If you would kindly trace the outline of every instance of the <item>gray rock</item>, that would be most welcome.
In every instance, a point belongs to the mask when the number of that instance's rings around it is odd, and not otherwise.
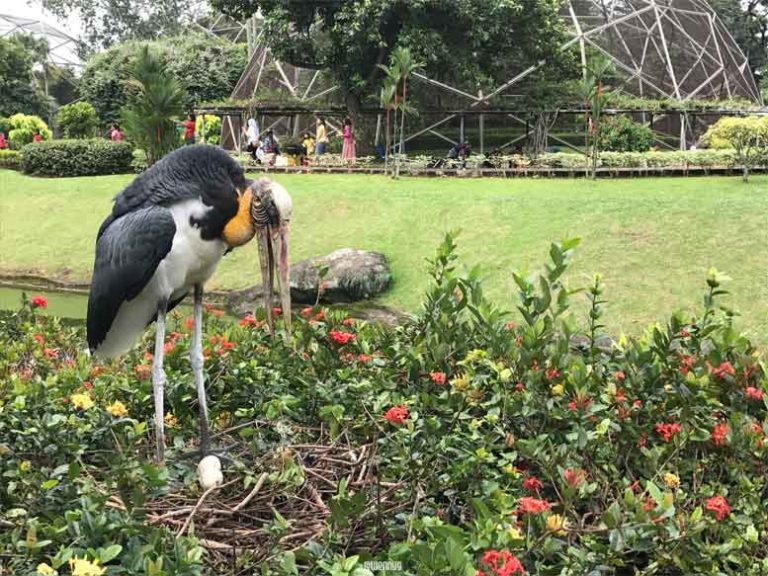
[[[388,286],[391,280],[391,273],[385,257],[382,253],[343,248],[335,251],[324,257],[310,259],[299,262],[291,266],[290,276],[291,298],[298,303],[314,303],[317,297],[317,291],[322,281],[326,286],[321,299],[327,302],[353,302],[370,298],[383,292]],[[320,270],[327,267],[327,272],[321,281]]]

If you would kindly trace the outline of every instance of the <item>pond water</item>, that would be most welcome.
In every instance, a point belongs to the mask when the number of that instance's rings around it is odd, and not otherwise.
[[[0,286],[0,309],[5,310],[15,310],[21,307],[22,292],[25,292],[28,298],[34,295],[41,294],[47,298],[49,304],[45,312],[54,315],[64,318],[79,319],[84,319],[86,315],[87,305],[87,295],[85,294],[51,291],[38,289],[22,289]]]

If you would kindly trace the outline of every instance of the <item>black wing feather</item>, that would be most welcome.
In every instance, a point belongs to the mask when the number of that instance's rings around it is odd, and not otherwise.
[[[160,206],[149,205],[115,219],[111,215],[104,223],[97,242],[94,268],[89,297],[87,319],[87,336],[89,347],[92,352],[104,341],[122,303],[138,296],[152,278],[160,262],[171,250],[176,227],[172,214],[168,209]]]

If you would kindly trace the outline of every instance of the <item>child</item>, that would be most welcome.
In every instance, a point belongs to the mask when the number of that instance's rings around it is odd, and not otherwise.
[[[304,155],[302,159],[302,163],[305,167],[309,165],[309,157],[314,153],[315,149],[315,142],[309,133],[310,132],[305,132],[302,142],[302,145],[304,149]]]

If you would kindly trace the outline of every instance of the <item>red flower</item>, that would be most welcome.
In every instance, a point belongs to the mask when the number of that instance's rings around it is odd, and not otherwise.
[[[669,442],[675,435],[682,431],[681,424],[672,422],[673,423],[657,423],[655,427],[655,431],[661,436],[664,442]]]
[[[717,520],[720,521],[726,518],[731,512],[731,508],[723,496],[715,496],[706,500],[706,510],[709,511],[714,512]]]
[[[300,311],[300,315],[305,318],[309,318],[312,314],[312,308],[310,307],[305,307]]]
[[[643,504],[643,511],[648,512],[652,511],[653,510],[657,507],[657,504],[655,500],[650,496],[646,496],[644,499]]]
[[[89,391],[93,389],[93,384],[89,381],[84,381],[83,384],[83,388],[87,391]]]
[[[559,370],[555,367],[550,367],[552,368],[547,368],[545,371],[545,377],[548,381],[552,381],[560,375]]]
[[[164,354],[167,355],[169,354],[175,349],[176,345],[174,341],[169,341],[164,344]]]
[[[613,375],[614,379],[620,382],[625,380],[626,376],[624,372],[622,371],[617,371],[613,373]]]
[[[718,446],[724,446],[727,442],[727,436],[730,431],[730,429],[727,423],[722,422],[716,425],[715,426],[711,434],[711,438],[713,443]]]
[[[185,325],[186,330],[190,331],[193,329],[194,325],[194,319],[191,317],[186,317],[184,323],[184,327]]]
[[[745,392],[748,398],[754,400],[758,401],[762,401],[764,395],[762,391],[754,387],[751,386],[746,388]]]
[[[507,550],[495,551],[497,550],[489,550],[481,557],[481,563],[490,569],[495,576],[511,576],[515,574],[525,574],[524,568],[518,558]],[[483,572],[478,569],[476,576],[480,574],[485,576]]]
[[[735,370],[731,363],[727,361],[720,364],[717,368],[715,368],[708,364],[708,368],[711,374],[715,377],[720,379],[724,379],[727,374],[731,376],[735,375]]]
[[[45,338],[40,334],[35,334],[33,337],[36,342],[40,345],[43,346],[45,342]]]
[[[633,408],[637,408],[638,409],[642,408],[642,401],[638,399],[633,401]]]
[[[259,321],[251,314],[246,314],[239,322],[240,327],[247,327],[260,328],[263,324],[263,322]]]
[[[518,510],[519,513],[530,514],[538,514],[542,513],[550,508],[550,504],[546,501],[530,497],[521,497],[519,501]]]
[[[340,345],[344,345],[356,339],[356,335],[352,333],[340,331],[335,329],[330,331],[329,335],[335,343]]]
[[[515,321],[509,320],[511,321],[506,322],[505,327],[506,329],[511,331],[516,329],[517,328],[517,324]]]
[[[225,313],[223,310],[219,309],[213,309],[210,311],[213,316],[218,318],[223,317]]]
[[[365,354],[359,354],[357,358],[358,361],[362,363],[366,363],[370,362],[373,358],[369,355]]]
[[[151,373],[151,366],[143,364],[139,364],[134,367],[134,373],[138,376],[140,380],[144,380],[148,379]]]
[[[52,360],[56,360],[59,356],[59,349],[45,348],[44,347],[43,352],[47,359]]]
[[[90,373],[89,375],[91,379],[95,379],[96,378],[104,372],[104,368],[102,366],[98,365],[94,365],[91,369]]]
[[[446,381],[446,374],[443,372],[430,372],[430,377],[432,381],[436,384],[440,385],[444,385]]]
[[[273,307],[272,310],[272,315],[276,317],[281,315],[282,313],[282,309],[279,307]]]
[[[515,389],[517,392],[521,392],[525,390],[525,384],[522,382],[518,382],[515,387]]]
[[[616,393],[614,397],[615,401],[618,403],[622,403],[626,401],[626,396],[624,391],[620,389]]]
[[[522,484],[523,488],[529,491],[533,492],[537,492],[543,489],[543,484],[538,478],[534,476],[530,476],[525,479]]]
[[[31,298],[30,302],[33,309],[34,308],[38,308],[43,309],[47,308],[48,304],[47,298],[41,295],[36,295]]]
[[[153,354],[150,352],[146,351],[144,354],[144,360],[148,361],[152,361],[153,359]]]
[[[315,315],[313,320],[316,321],[321,321],[325,319],[325,313],[324,309],[320,309]]]
[[[355,320],[352,318],[345,318],[342,322],[343,325],[349,327],[354,325],[355,324]]]
[[[574,396],[568,404],[568,408],[573,411],[578,410],[584,410],[590,406],[591,402],[591,398],[586,395],[580,395],[578,396]]]
[[[679,372],[684,375],[688,373],[693,367],[695,363],[696,358],[691,355],[682,355],[680,359],[681,367],[680,365]]]
[[[679,337],[684,338],[690,337],[690,333],[685,328],[681,328],[678,333]]]
[[[408,416],[409,412],[407,408],[403,405],[399,405],[390,408],[384,415],[384,419],[393,424],[399,425],[404,423]]]
[[[638,438],[637,447],[639,448],[643,448],[647,443],[647,436],[643,435],[642,435]]]
[[[582,469],[572,469],[568,468],[563,472],[563,476],[567,484],[573,488],[577,488],[579,486],[585,481],[586,477],[586,472]]]

